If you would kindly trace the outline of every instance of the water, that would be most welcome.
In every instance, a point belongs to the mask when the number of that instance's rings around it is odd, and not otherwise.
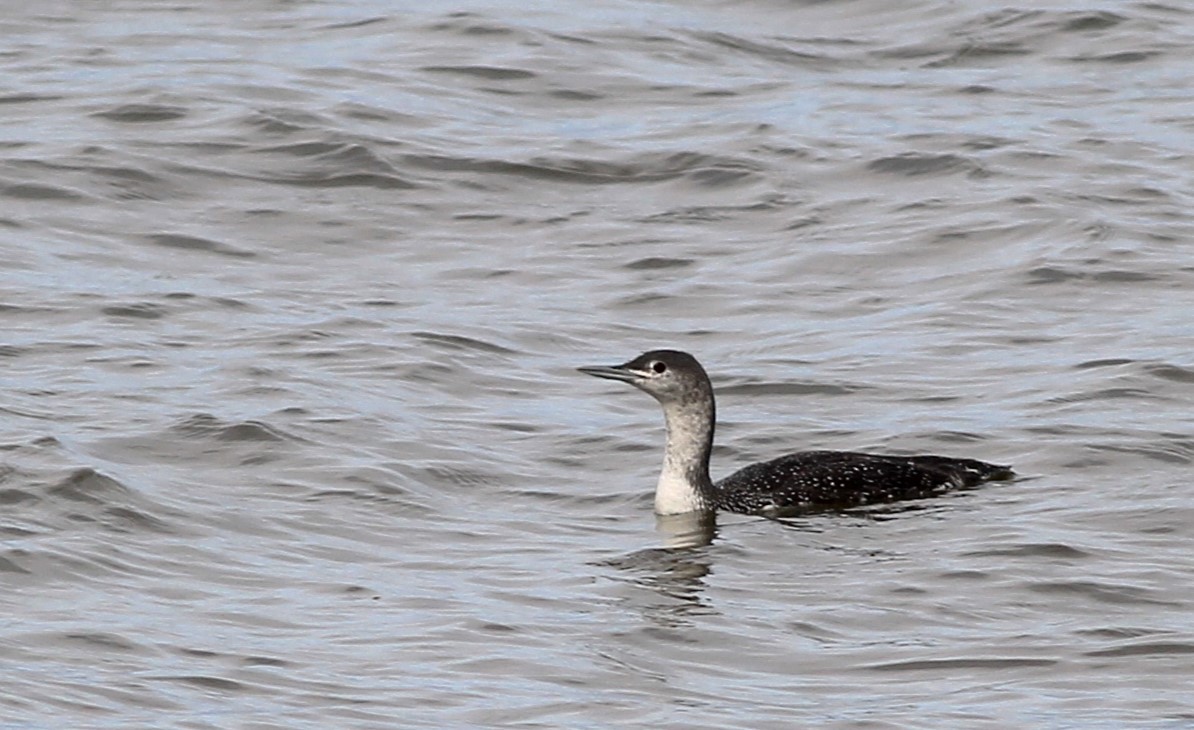
[[[639,727],[680,728],[1174,728],[1194,726],[1190,461],[1194,458],[1194,307],[1191,10],[1181,3],[1035,3],[999,9],[982,2],[671,2],[414,4],[245,0],[239,3],[44,3],[5,9],[0,97],[0,306],[4,396],[0,409],[1,726],[15,728]],[[574,372],[575,365],[617,363],[653,346],[682,346],[703,358],[721,398],[715,474],[802,447],[938,452],[1015,464],[1021,480],[876,512],[773,521],[729,515],[712,527],[650,514],[663,421],[648,397]]]

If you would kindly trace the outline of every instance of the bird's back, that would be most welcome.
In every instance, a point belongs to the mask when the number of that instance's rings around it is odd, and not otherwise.
[[[790,454],[768,461],[750,465],[716,483],[719,508],[735,512],[773,514],[820,508],[846,508],[905,499],[930,497],[952,489],[974,485],[988,480],[1010,478],[1012,473],[1009,467],[974,460],[928,455],[902,457],[838,451],[810,451]]]

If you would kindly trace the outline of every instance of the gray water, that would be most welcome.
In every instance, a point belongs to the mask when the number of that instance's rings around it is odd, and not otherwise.
[[[390,3],[377,0],[181,2],[7,3],[0,18],[0,516],[0,726],[7,728],[1102,728],[1194,726],[1194,64],[1194,8],[1182,2],[1048,2],[1003,6],[967,1]],[[1019,480],[896,507],[775,521],[729,514],[714,527],[654,518],[650,504],[663,436],[659,408],[640,392],[575,373],[576,365],[615,364],[657,345],[694,351],[712,373],[720,403],[714,474],[804,447],[942,453],[1015,464]]]

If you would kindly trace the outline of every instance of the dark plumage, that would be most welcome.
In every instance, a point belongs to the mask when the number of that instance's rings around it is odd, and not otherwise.
[[[1011,468],[975,460],[926,455],[902,457],[851,452],[819,451],[798,452],[748,466],[713,484],[708,471],[715,421],[715,406],[711,384],[701,364],[686,352],[656,349],[622,365],[579,368],[587,374],[630,383],[657,398],[664,410],[667,427],[667,443],[663,467],[656,490],[655,507],[660,515],[719,509],[742,513],[774,515],[820,508],[844,508],[929,496],[994,479],[1012,478]]]

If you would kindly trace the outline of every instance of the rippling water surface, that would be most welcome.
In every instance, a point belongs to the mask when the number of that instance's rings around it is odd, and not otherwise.
[[[1194,315],[1194,11],[1182,2],[789,2],[431,3],[251,0],[220,4],[124,2],[14,4],[0,20],[0,368],[0,581],[3,728],[363,728],[418,727],[901,728],[1178,728],[1194,726]],[[941,452],[1016,464],[1020,480],[877,511],[776,521],[724,515],[714,527],[651,515],[663,424],[650,398],[576,373],[577,364],[612,364],[662,344],[695,351],[714,375],[721,415],[715,473],[802,447]]]

